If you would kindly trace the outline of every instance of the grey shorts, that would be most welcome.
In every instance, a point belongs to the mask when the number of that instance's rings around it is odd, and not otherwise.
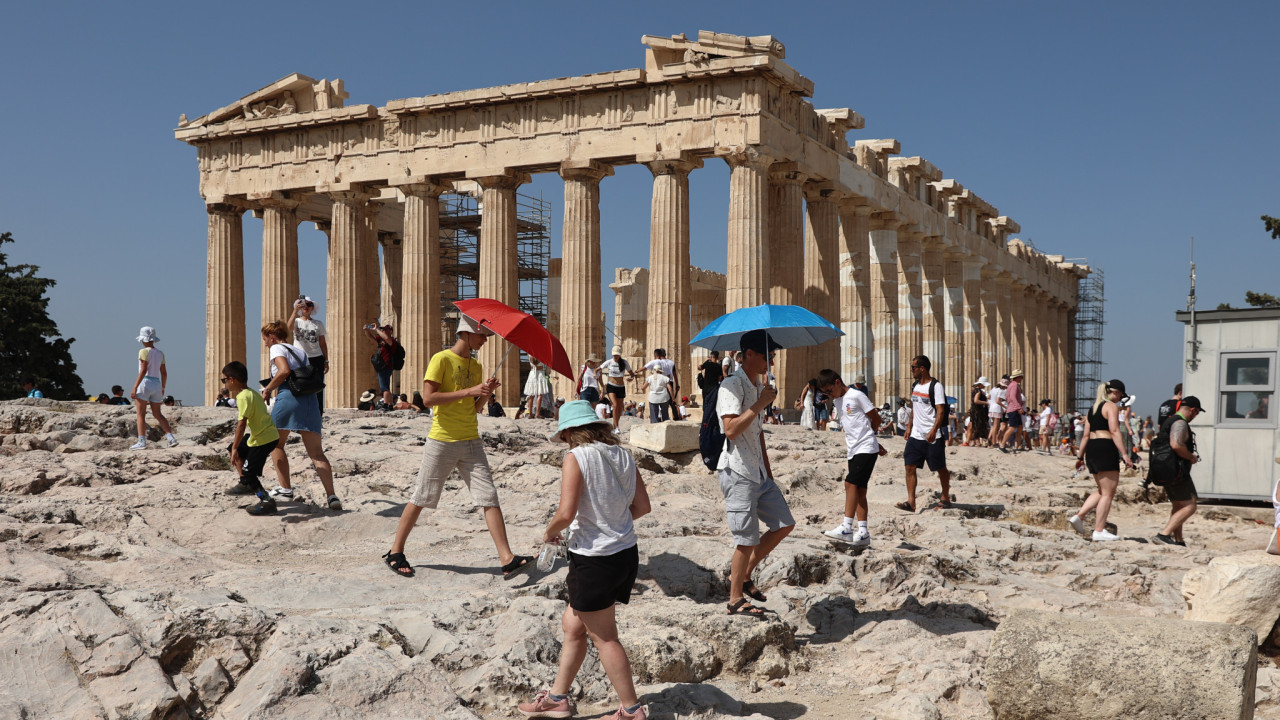
[[[770,532],[795,524],[792,514],[779,488],[772,479],[753,480],[727,469],[718,472],[720,485],[724,496],[729,527],[736,546],[756,546],[760,541],[759,523],[763,522]]]
[[[499,502],[482,441],[478,439],[454,442],[445,442],[427,438],[424,445],[423,455],[416,486],[410,500],[414,505],[425,508],[436,508],[446,479],[455,468],[468,488],[474,505],[480,507],[499,507]]]

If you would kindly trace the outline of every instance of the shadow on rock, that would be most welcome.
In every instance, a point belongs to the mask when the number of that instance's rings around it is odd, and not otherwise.
[[[652,579],[667,597],[684,596],[699,602],[704,602],[713,597],[727,596],[727,584],[720,574],[702,566],[681,555],[665,552],[652,556],[641,566],[640,575]]]
[[[759,713],[775,720],[792,720],[805,716],[808,710],[807,706],[799,703],[787,701],[764,703],[746,703],[746,711],[753,713]]]
[[[858,610],[856,604],[851,598],[844,596],[835,596],[821,599],[806,610],[805,619],[815,631],[805,640],[813,644],[838,643],[853,633],[858,624]]]
[[[974,631],[995,629],[999,624],[985,610],[966,603],[931,602],[922,606],[914,595],[908,595],[900,607],[893,610],[872,611],[855,614],[855,631],[861,629],[869,623],[878,623],[895,620],[907,620],[933,635],[942,636]]]

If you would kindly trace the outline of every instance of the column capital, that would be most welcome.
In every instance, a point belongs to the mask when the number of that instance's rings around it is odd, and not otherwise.
[[[809,180],[804,183],[803,188],[804,196],[807,202],[811,203],[818,202],[834,202],[838,200],[838,196],[834,188],[834,184],[830,181],[814,180]]]
[[[966,270],[978,270],[988,264],[986,259],[980,256],[971,254],[967,254],[962,260]]]
[[[903,223],[898,229],[899,237],[900,241],[910,241],[921,242],[925,234],[918,225],[911,223]]]
[[[575,180],[591,182],[598,182],[604,177],[614,175],[614,168],[610,165],[592,160],[566,160],[561,163],[559,170],[560,176],[566,180]]]
[[[388,185],[398,190],[405,196],[411,196],[434,198],[452,189],[452,184],[434,176],[418,175],[410,175],[389,180]]]
[[[870,230],[897,230],[907,224],[904,220],[900,219],[896,214],[891,211],[876,211],[871,214],[870,225]]]
[[[320,192],[336,202],[341,202],[353,204],[363,204],[378,196],[376,193],[361,189],[348,189],[344,190],[325,190]]]
[[[921,240],[923,250],[931,252],[944,252],[949,248],[943,236],[935,235],[924,235]]]
[[[776,162],[769,167],[769,176],[770,182],[776,185],[791,185],[804,183],[808,179],[808,175],[800,171],[798,164],[794,162],[787,161],[785,162]]]
[[[677,156],[669,156],[665,157],[659,154],[653,154],[637,155],[637,160],[646,165],[654,177],[669,175],[686,175],[695,169],[701,168],[703,164],[701,160],[686,153],[681,153]]]
[[[286,192],[274,191],[265,191],[267,192],[249,193],[246,198],[256,203],[259,207],[282,210],[292,210],[297,208],[301,203],[301,199]]]
[[[484,190],[496,189],[505,190],[513,190],[523,184],[530,182],[530,175],[515,169],[506,168],[504,169],[487,169],[467,172],[467,178],[474,181]]]
[[[1009,282],[1012,292],[1021,292],[1026,290],[1030,285],[1024,280],[1015,276],[1014,275]]]
[[[984,281],[994,280],[999,277],[1002,271],[998,266],[988,263],[981,268],[981,276]]]
[[[876,209],[867,198],[857,195],[841,195],[837,201],[840,212],[852,212],[861,216],[870,216]]]
[[[748,166],[767,169],[776,162],[786,160],[771,148],[764,146],[736,146],[732,147],[717,147],[714,153],[732,167],[741,166]]]

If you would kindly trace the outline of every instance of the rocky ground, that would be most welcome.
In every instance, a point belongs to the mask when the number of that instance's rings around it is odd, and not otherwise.
[[[133,409],[22,399],[0,404],[0,675],[0,718],[508,718],[515,702],[548,685],[556,670],[565,568],[503,580],[483,521],[459,483],[451,480],[439,510],[425,512],[406,550],[418,577],[398,579],[381,561],[414,480],[429,419],[406,413],[328,412],[323,436],[345,510],[323,510],[323,493],[297,440],[288,447],[299,499],[273,517],[255,518],[242,511],[249,501],[223,494],[234,482],[225,451],[235,411],[218,408],[174,408],[178,448],[131,452]],[[966,448],[949,450],[957,507],[910,514],[892,508],[903,496],[900,439],[888,440],[870,490],[872,547],[857,553],[831,545],[820,535],[842,517],[843,436],[784,426],[767,430],[773,466],[799,524],[756,576],[776,616],[766,622],[724,615],[730,547],[717,483],[693,454],[669,457],[636,450],[655,511],[638,522],[642,566],[632,602],[617,613],[643,696],[654,718],[869,718],[909,720],[990,718],[982,670],[993,630],[1012,609],[1031,608],[1088,616],[1183,617],[1182,576],[1218,556],[1262,548],[1269,536],[1270,510],[1205,507],[1187,526],[1189,549],[1150,544],[1169,507],[1144,503],[1136,478],[1125,478],[1112,517],[1125,541],[1094,545],[1071,532],[1064,520],[1093,486],[1089,476],[1073,477],[1071,459]],[[558,497],[560,448],[546,440],[551,422],[480,418],[514,548],[530,555]],[[582,717],[599,717],[617,706],[593,654],[575,685]],[[1266,647],[1258,670],[1257,717],[1280,717],[1280,676]],[[921,508],[937,495],[936,477],[923,474]]]

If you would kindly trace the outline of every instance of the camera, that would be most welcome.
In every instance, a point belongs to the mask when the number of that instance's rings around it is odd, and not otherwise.
[[[376,324],[372,323],[371,323],[364,325],[364,329],[368,330],[372,330],[376,328]]]

